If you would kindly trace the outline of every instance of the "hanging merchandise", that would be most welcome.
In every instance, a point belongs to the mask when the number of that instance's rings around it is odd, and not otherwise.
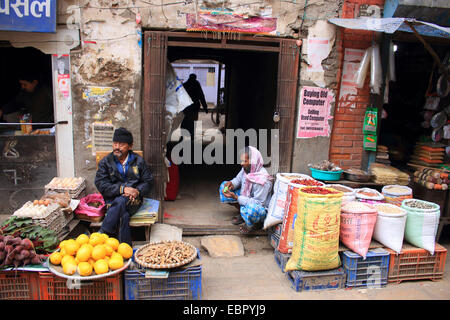
[[[433,128],[439,128],[446,124],[447,120],[447,115],[445,111],[441,111],[433,116],[431,119],[430,123]]]
[[[361,88],[365,85],[364,84],[369,67],[371,59],[372,53],[372,49],[371,47],[367,49],[366,50],[360,64],[356,74],[356,78],[357,88]]]
[[[440,97],[432,96],[428,96],[427,98],[426,96],[426,101],[424,106],[423,109],[426,110],[433,111],[437,111],[439,106],[440,101]]]
[[[369,107],[366,110],[364,119],[363,132],[365,134],[376,135],[378,118],[378,112],[377,108]]]
[[[390,42],[389,53],[389,70],[388,77],[389,75],[389,80],[394,82],[396,81],[395,66],[395,56],[394,45],[392,41]]]
[[[376,151],[377,145],[377,136],[375,135],[364,135],[363,148],[368,151]]]
[[[381,85],[382,79],[381,80],[382,74],[382,70],[380,54],[379,45],[375,44],[372,46],[371,63],[371,79],[370,81],[371,93],[376,94],[380,94]]]
[[[443,127],[433,129],[431,137],[433,142],[438,142],[442,140],[444,134]]]
[[[439,96],[440,97],[444,98],[445,97],[450,93],[450,81],[446,78],[444,74],[442,74],[439,78],[437,82],[436,89],[436,91]]]

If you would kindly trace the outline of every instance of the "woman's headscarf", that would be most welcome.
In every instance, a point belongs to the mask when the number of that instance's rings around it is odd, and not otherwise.
[[[251,166],[250,173],[246,173],[244,169],[244,178],[246,181],[244,184],[241,194],[248,197],[250,196],[250,193],[253,183],[258,183],[256,184],[264,185],[267,181],[273,179],[268,173],[264,172],[260,172],[260,171],[264,164],[262,156],[260,152],[255,148],[249,145],[249,154],[248,154]]]

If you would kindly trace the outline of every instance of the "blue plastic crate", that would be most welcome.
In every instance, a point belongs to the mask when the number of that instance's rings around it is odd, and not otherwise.
[[[347,274],[347,278],[346,287],[383,287],[387,284],[389,261],[390,256],[389,252],[380,248],[368,251],[365,261],[359,254],[352,251],[344,251],[342,254],[343,267]]]
[[[280,240],[279,236],[278,236],[275,234],[269,232],[268,234],[268,238],[271,246],[275,249],[278,247],[279,240]]]
[[[275,225],[270,228],[270,232],[274,234],[279,237],[281,236],[282,226],[281,222],[280,224]]]
[[[274,257],[276,262],[280,268],[283,273],[285,272],[285,265],[286,267],[287,262],[291,256],[291,254],[286,254],[282,253],[275,249],[274,253]]]
[[[341,266],[340,268],[330,270],[322,271],[308,272],[310,271],[289,271],[285,273],[286,276],[291,283],[291,287],[297,292],[304,291],[312,291],[333,290],[340,289],[345,287],[346,279],[346,275],[344,270]]]
[[[202,266],[196,266],[170,272],[168,278],[163,279],[153,278],[145,278],[145,271],[147,270],[136,265],[133,269],[127,269],[124,273],[124,288],[126,300],[200,300],[202,292]],[[201,260],[199,251],[197,249],[197,258]]]

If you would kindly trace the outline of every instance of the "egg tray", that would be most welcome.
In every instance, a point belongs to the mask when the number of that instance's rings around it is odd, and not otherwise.
[[[60,207],[58,204],[51,204],[47,207],[54,207],[54,209],[50,211],[48,211],[46,215],[42,217],[36,218],[38,217],[28,216],[22,216],[25,217],[29,217],[33,219],[34,220],[41,220],[50,219],[52,214],[53,213],[61,208]],[[13,215],[18,216],[16,213],[28,204],[32,204],[32,202],[30,201],[28,201],[19,209],[14,212]]]
[[[72,220],[73,216],[73,214],[71,214],[66,217],[66,215],[63,211],[59,210],[57,210],[53,216],[49,219],[34,219],[35,223],[39,224],[40,226],[53,231],[57,234]]]
[[[45,192],[51,191],[60,192],[68,192],[71,197],[71,198],[75,198],[79,196],[81,193],[86,187],[86,179],[84,178],[82,178],[82,182],[75,188],[55,188],[50,186],[50,184],[47,184],[45,187]]]

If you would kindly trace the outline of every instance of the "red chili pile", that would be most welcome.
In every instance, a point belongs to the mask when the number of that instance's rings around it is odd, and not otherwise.
[[[333,191],[320,187],[313,187],[309,188],[305,188],[301,189],[302,192],[310,194],[318,194],[322,195],[331,194],[337,194],[338,192]]]
[[[323,184],[315,180],[311,179],[295,179],[290,181],[291,183],[303,185],[308,186],[319,186],[323,185]]]

